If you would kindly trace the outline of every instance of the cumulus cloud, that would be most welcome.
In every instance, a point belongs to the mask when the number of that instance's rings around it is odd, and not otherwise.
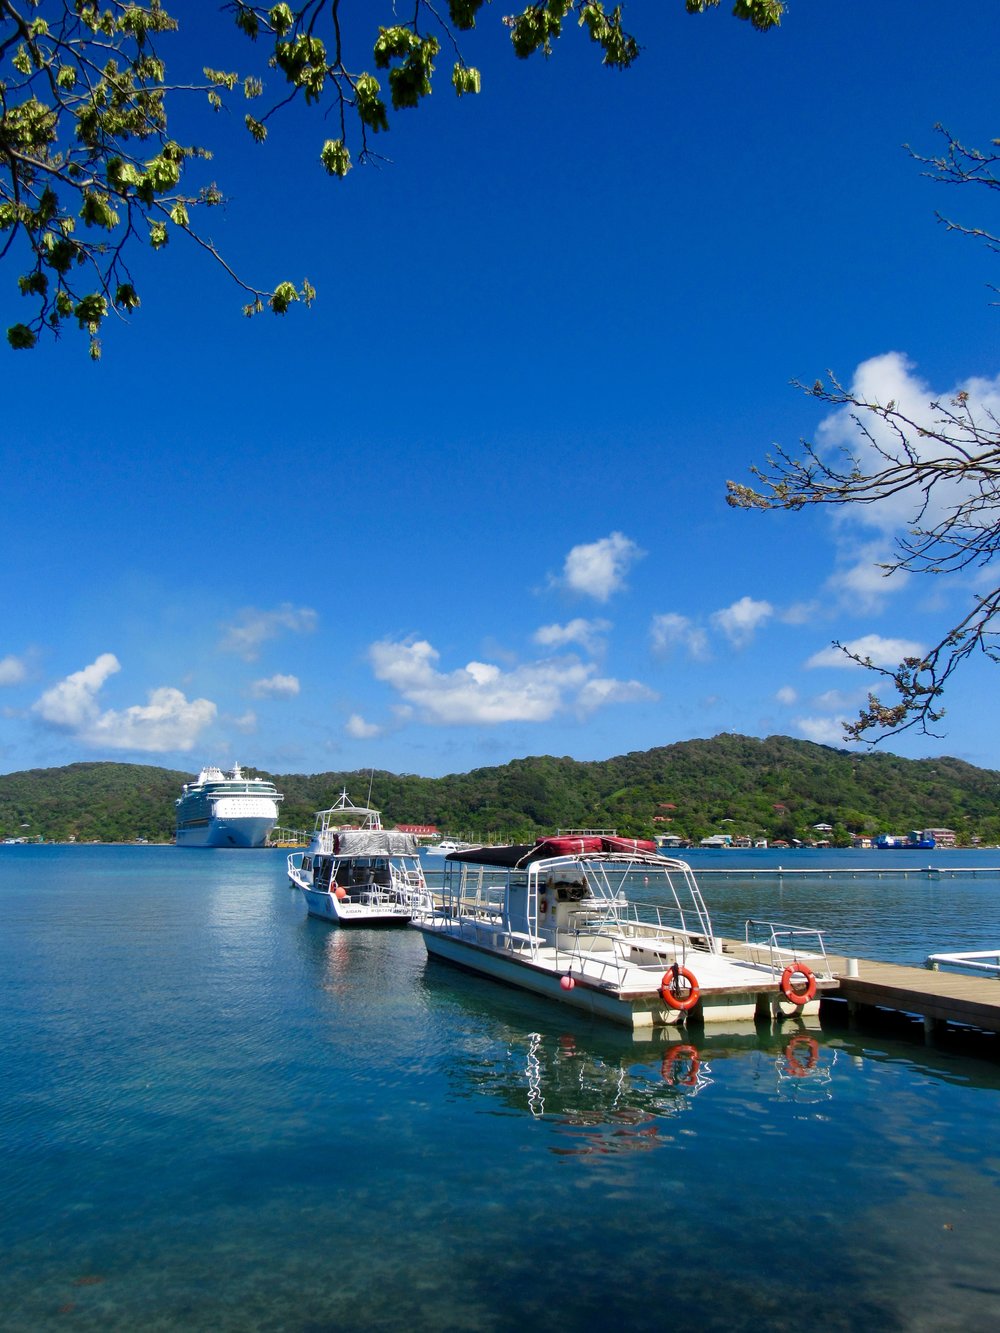
[[[727,608],[714,612],[711,617],[712,624],[724,634],[735,647],[743,647],[751,641],[758,628],[767,622],[774,614],[774,607],[768,601],[757,601],[748,596],[744,596]]]
[[[898,638],[887,638],[873,633],[855,639],[843,645],[849,652],[863,659],[868,659],[876,666],[892,668],[905,658],[910,657],[920,658],[924,650],[921,644],[914,641]],[[850,668],[858,666],[846,653],[833,644],[810,656],[805,664],[807,668],[824,667]]]
[[[202,730],[214,720],[217,712],[216,705],[206,699],[187,700],[182,692],[172,687],[160,687],[149,692],[147,706],[135,705],[121,711],[107,711],[99,715],[79,737],[91,744],[149,752],[191,750]]]
[[[606,602],[625,586],[625,576],[633,564],[645,554],[635,543],[620,532],[615,532],[593,543],[578,545],[572,548],[565,558],[562,581],[571,591],[591,597],[600,602]]]
[[[672,612],[654,615],[651,624],[650,633],[652,652],[658,657],[668,657],[677,649],[685,651],[692,660],[705,661],[710,657],[708,638],[704,629],[684,615]]]
[[[587,619],[578,617],[564,625],[554,624],[540,627],[532,637],[540,646],[557,649],[576,643],[591,655],[596,655],[603,646],[602,636],[612,628],[611,622],[601,619]]]
[[[440,654],[425,640],[411,639],[404,641],[381,641],[370,646],[369,656],[376,678],[392,686],[426,721],[456,725],[485,725],[512,722],[545,722],[562,710],[577,707],[589,712],[601,702],[628,702],[641,687],[635,682],[596,681],[596,667],[571,655],[521,665],[505,670],[495,664],[473,661],[447,674],[436,669]]]
[[[248,607],[241,612],[235,621],[223,627],[225,632],[220,644],[221,650],[234,653],[249,661],[256,660],[263,643],[285,632],[302,634],[314,632],[318,622],[318,616],[314,610],[304,607],[296,608],[289,603],[285,603],[270,612]]]
[[[857,366],[849,391],[861,400],[886,405],[893,402],[896,412],[914,423],[917,429],[907,433],[907,445],[917,459],[941,456],[945,446],[920,434],[920,427],[932,428],[940,414],[931,407],[932,401],[947,405],[960,391],[968,393],[973,411],[981,417],[982,410],[1000,412],[1000,376],[993,380],[973,378],[944,391],[936,391],[916,373],[913,363],[903,354],[894,351],[870,358]],[[849,405],[835,409],[819,425],[816,443],[825,456],[847,455],[858,458],[863,472],[881,471],[885,464],[883,453],[907,461],[900,440],[888,421],[872,413],[861,413]],[[852,506],[839,512],[862,525],[888,534],[909,526],[922,501],[921,494],[903,492],[888,496],[873,505]],[[961,482],[940,489],[941,501],[950,505],[962,488]],[[932,499],[932,517],[938,502]]]
[[[100,714],[96,696],[109,677],[122,669],[114,654],[104,653],[88,666],[70,675],[42,694],[33,707],[42,720],[53,727],[69,730],[78,730],[93,721]]]
[[[367,722],[361,715],[354,713],[348,719],[344,727],[345,731],[351,738],[365,740],[375,738],[382,734],[382,729],[379,725]]]
[[[44,724],[70,733],[86,744],[107,748],[154,752],[192,749],[202,730],[216,718],[216,705],[205,699],[187,700],[182,692],[172,687],[160,687],[149,691],[147,704],[132,706],[123,710],[101,710],[97,696],[104,683],[122,668],[112,653],[104,653],[88,666],[70,675],[43,693],[33,706],[34,713]]]
[[[917,490],[896,492],[870,505],[853,504],[833,511],[834,528],[843,550],[842,569],[833,575],[829,586],[855,602],[859,597],[865,609],[904,588],[905,572],[893,573],[888,579],[876,564],[891,558],[893,539],[906,533],[918,521],[923,528],[931,527],[974,492],[970,484],[958,479],[935,485],[921,514],[925,496]],[[948,446],[922,433],[922,429],[931,429],[941,414],[930,405],[935,401],[947,407],[960,392],[967,394],[971,414],[981,422],[1000,415],[1000,378],[972,377],[946,390],[935,390],[917,374],[912,363],[900,352],[890,352],[866,360],[857,367],[849,390],[864,401],[882,404],[894,403],[896,411],[915,424],[907,433],[907,445],[917,460],[948,455]],[[845,454],[857,459],[861,472],[874,473],[885,469],[887,456],[908,462],[900,441],[888,422],[876,415],[845,406],[836,409],[821,422],[817,434],[817,448],[838,467],[843,465]],[[859,528],[877,533],[873,540],[859,551],[855,542]],[[855,416],[871,435],[866,437]]]
[[[300,692],[300,682],[295,675],[276,674],[271,677],[254,681],[250,688],[253,697],[262,698],[287,698],[297,696]]]
[[[786,706],[792,706],[797,702],[798,698],[797,690],[790,686],[783,686],[777,690],[775,697],[778,702]]]

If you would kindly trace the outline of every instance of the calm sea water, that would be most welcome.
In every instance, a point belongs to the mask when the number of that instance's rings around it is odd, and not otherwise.
[[[346,932],[306,916],[301,896],[287,886],[282,853],[135,848],[1,847],[0,872],[0,1327],[6,1330],[595,1330],[605,1328],[965,1330],[996,1325],[1000,1304],[995,1237],[1000,1198],[1000,1069],[995,1063],[817,1024],[789,1051],[793,1031],[742,1029],[691,1039],[680,1058],[665,1040],[641,1040],[428,960],[419,934],[407,930]],[[877,866],[861,877],[791,877],[758,860],[759,877],[706,874],[702,885],[718,927],[730,934],[750,915],[827,928],[830,950],[916,963],[935,949],[1000,946],[1000,875],[879,877]]]

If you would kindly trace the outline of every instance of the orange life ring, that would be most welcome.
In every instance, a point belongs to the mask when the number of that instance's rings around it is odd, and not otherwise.
[[[786,967],[782,975],[780,985],[782,993],[788,1001],[796,1005],[801,1006],[814,998],[816,991],[816,977],[808,967],[800,963],[795,963]],[[806,980],[806,987],[805,991],[800,992],[793,989],[792,980],[798,974]]]
[[[792,1038],[784,1052],[787,1071],[790,1075],[801,1077],[808,1076],[816,1067],[819,1054],[819,1045],[815,1038],[800,1033]],[[803,1051],[804,1059],[798,1053]]]
[[[690,1011],[699,1002],[700,990],[697,979],[691,971],[675,963],[665,972],[661,982],[659,993],[668,1007],[678,1011]],[[674,989],[682,977],[687,981],[689,988],[686,996],[678,995]]]
[[[700,1061],[697,1049],[693,1045],[679,1044],[671,1048],[664,1057],[661,1067],[661,1075],[665,1081],[672,1085],[681,1084],[694,1087],[697,1083]],[[679,1067],[683,1067],[686,1062],[687,1070],[684,1074],[679,1073]]]

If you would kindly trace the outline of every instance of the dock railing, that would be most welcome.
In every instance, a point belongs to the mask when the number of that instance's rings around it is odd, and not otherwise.
[[[983,951],[938,953],[929,956],[925,964],[930,970],[937,971],[943,966],[960,968],[1000,976],[1000,950]]]

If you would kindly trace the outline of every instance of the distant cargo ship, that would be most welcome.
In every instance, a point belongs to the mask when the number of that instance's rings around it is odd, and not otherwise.
[[[913,831],[905,835],[897,835],[885,834],[877,836],[875,844],[878,849],[903,850],[933,850],[936,845],[935,837],[925,832]]]
[[[176,846],[258,848],[264,845],[278,818],[278,804],[283,798],[270,780],[245,777],[239,764],[227,774],[215,766],[203,768],[195,781],[184,784],[181,796],[176,800],[177,813]]]

